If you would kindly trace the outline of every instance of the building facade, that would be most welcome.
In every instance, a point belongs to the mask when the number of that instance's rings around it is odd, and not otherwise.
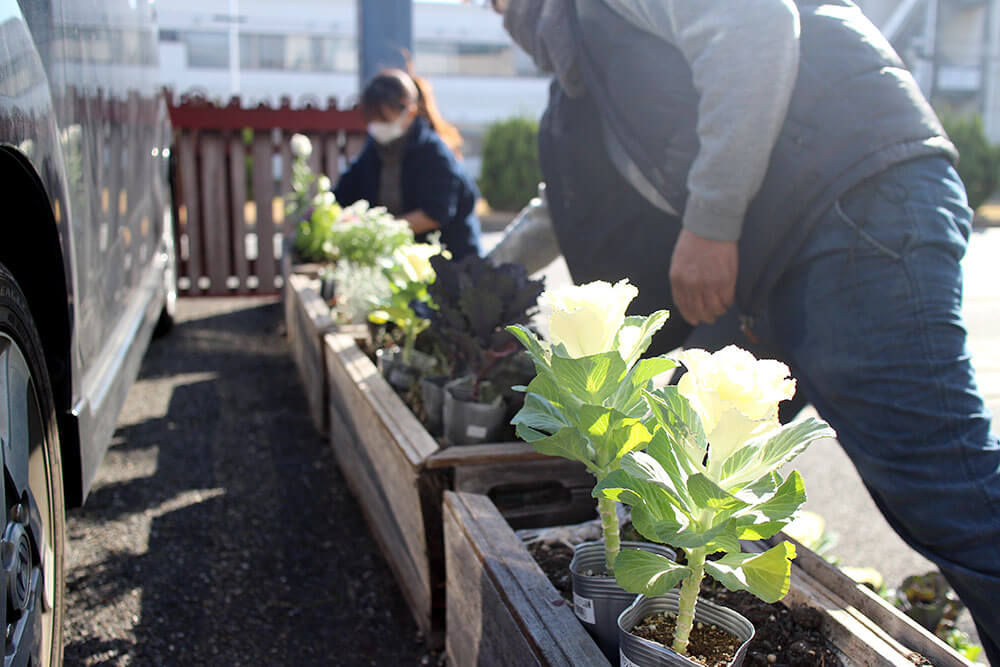
[[[330,96],[349,106],[356,99],[359,88],[357,0],[158,0],[160,59],[164,81],[177,95],[194,92],[225,103],[233,95],[240,95],[244,104],[277,103],[285,96],[295,105],[324,104]],[[416,1],[413,6],[412,58],[416,71],[430,80],[443,115],[460,128],[467,139],[471,167],[475,168],[478,141],[488,123],[517,115],[539,118],[546,102],[548,81],[504,32],[500,15],[473,3]],[[1000,23],[995,0],[859,0],[860,6],[896,47],[934,103],[981,113],[989,139],[1000,144],[1000,70],[998,66]]]

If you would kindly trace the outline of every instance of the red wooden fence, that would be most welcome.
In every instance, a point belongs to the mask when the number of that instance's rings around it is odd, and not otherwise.
[[[280,262],[283,235],[294,232],[284,218],[283,196],[290,191],[291,163],[289,140],[297,132],[311,139],[314,150],[309,160],[314,172],[327,174],[334,182],[348,160],[355,156],[365,142],[365,124],[358,108],[340,109],[332,98],[325,109],[310,107],[293,110],[285,99],[280,107],[242,108],[238,97],[225,106],[218,106],[199,98],[183,98],[179,104],[171,103],[170,112],[174,135],[172,168],[173,200],[179,293],[190,295],[235,295],[275,293],[281,287]]]

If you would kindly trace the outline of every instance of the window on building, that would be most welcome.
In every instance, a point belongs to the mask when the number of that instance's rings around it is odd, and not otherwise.
[[[188,66],[198,68],[229,68],[229,35],[225,32],[199,31],[184,32],[184,42],[187,50]]]
[[[416,41],[414,48],[414,64],[417,71],[423,74],[432,75],[496,76],[502,77],[534,75],[538,72],[529,61],[528,66],[510,44],[493,43],[422,41]]]
[[[357,70],[356,40],[350,39],[310,35],[279,35],[246,33],[240,35],[240,54],[241,68],[252,70],[280,70],[306,72],[324,72],[337,71],[352,72]]]

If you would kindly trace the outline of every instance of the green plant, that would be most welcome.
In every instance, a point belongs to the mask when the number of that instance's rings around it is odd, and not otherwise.
[[[624,280],[614,285],[601,281],[547,291],[540,298],[550,339],[545,342],[520,324],[507,328],[527,349],[538,373],[524,389],[524,404],[512,420],[518,435],[541,453],[578,461],[600,482],[618,468],[623,456],[632,450],[645,448],[653,437],[642,422],[647,409],[641,393],[652,388],[652,378],[676,367],[676,362],[663,356],[640,360],[655,333],[666,323],[667,311],[657,311],[647,317],[625,317],[626,308],[638,291]],[[613,570],[620,545],[619,526],[614,499],[600,498],[597,503],[601,519],[607,569]]]
[[[503,210],[519,210],[536,195],[539,183],[542,179],[538,159],[537,137],[538,129],[537,123],[525,118],[515,117],[490,125],[484,138],[481,175],[479,179],[479,186],[483,196],[493,208]]]
[[[974,210],[987,200],[1000,185],[1000,148],[989,143],[983,130],[981,115],[960,114],[948,108],[938,109],[939,117],[949,137],[958,149],[959,155],[957,170],[965,185],[970,207]]]
[[[482,257],[470,255],[455,263],[440,256],[430,259],[437,278],[428,289],[436,310],[423,305],[421,315],[430,320],[430,332],[441,350],[448,350],[449,357],[445,360],[453,378],[461,374],[472,374],[472,400],[490,399],[480,395],[480,386],[485,379],[495,380],[495,385],[519,383],[526,380],[518,379],[504,383],[500,376],[519,375],[517,366],[509,362],[522,350],[516,340],[504,327],[510,325],[527,323],[543,289],[543,280],[530,280],[524,268],[517,264],[493,265]]]
[[[334,259],[349,261],[358,265],[371,267],[387,263],[389,258],[398,250],[413,243],[413,233],[406,221],[394,218],[384,207],[370,207],[366,201],[362,200],[343,209],[329,225],[325,233],[326,237],[327,250]]]
[[[742,553],[739,540],[771,538],[790,522],[805,499],[803,480],[796,470],[784,479],[777,471],[817,439],[835,435],[828,425],[813,418],[781,427],[778,418],[778,403],[794,394],[794,381],[787,379],[788,368],[776,361],[758,360],[733,345],[712,355],[702,350],[688,350],[678,355],[688,370],[677,385],[642,393],[650,414],[645,426],[652,436],[645,451],[631,451],[622,457],[620,468],[596,485],[595,497],[615,500],[631,506],[633,525],[646,539],[685,549],[687,561],[683,566],[657,554],[635,550],[621,551],[615,562],[616,580],[627,591],[654,596],[663,594],[681,582],[673,650],[685,655],[701,581],[706,573],[730,590],[745,590],[767,602],[775,602],[788,593],[794,546],[784,541],[762,553]]]
[[[435,274],[429,260],[433,256],[441,253],[441,246],[432,244],[414,244],[398,248],[393,255],[394,262],[385,269],[385,274],[388,279],[390,295],[369,314],[368,319],[375,324],[393,323],[399,329],[403,337],[402,360],[404,364],[410,364],[417,336],[428,327],[429,321],[418,314],[414,309],[414,303],[432,304],[427,286],[435,280]]]
[[[350,323],[362,323],[367,321],[370,312],[379,304],[384,303],[390,298],[391,292],[388,280],[382,267],[361,265],[348,261],[341,261],[329,268],[329,274],[336,286],[336,296],[333,308],[338,321]]]

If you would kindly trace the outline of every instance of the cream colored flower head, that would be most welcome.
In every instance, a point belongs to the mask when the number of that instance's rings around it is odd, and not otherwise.
[[[395,263],[403,272],[409,281],[429,284],[434,281],[436,275],[430,263],[430,258],[441,253],[440,246],[429,244],[412,244],[397,249],[393,255]]]
[[[678,390],[689,402],[701,419],[709,444],[709,472],[717,471],[725,460],[750,439],[778,428],[778,406],[780,402],[791,398],[795,391],[795,381],[789,377],[789,368],[784,364],[774,360],[758,360],[750,353],[735,346],[729,346],[713,354],[696,348],[677,353],[676,358],[688,369],[678,383]]]
[[[310,139],[306,136],[298,133],[293,135],[290,141],[290,149],[294,156],[305,159],[311,156],[312,150],[312,145]]]
[[[313,205],[316,207],[331,207],[337,204],[335,196],[333,192],[328,190],[326,191],[319,191],[313,198]]]
[[[317,190],[321,192],[329,192],[332,188],[332,184],[331,180],[328,176],[324,175],[320,175],[317,180]]]
[[[539,303],[548,321],[548,337],[551,343],[564,345],[568,355],[573,358],[588,356],[614,350],[616,337],[624,322],[627,307],[639,291],[626,280],[622,280],[613,285],[604,281],[597,281],[586,284],[562,287],[544,292],[539,299]]]

